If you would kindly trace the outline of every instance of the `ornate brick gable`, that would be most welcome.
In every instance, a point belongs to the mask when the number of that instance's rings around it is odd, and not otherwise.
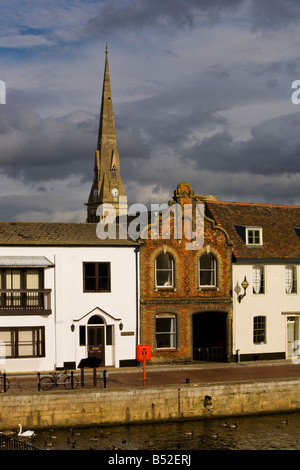
[[[153,231],[153,224],[148,226],[148,238],[143,240],[141,248],[140,260],[141,342],[151,344],[152,362],[186,362],[198,358],[194,349],[200,347],[197,341],[197,330],[201,322],[201,313],[210,314],[212,319],[214,315],[222,316],[223,330],[215,341],[223,347],[225,361],[231,356],[231,324],[232,320],[231,281],[231,267],[232,245],[227,232],[210,218],[205,215],[204,224],[204,243],[202,247],[196,250],[187,250],[187,240],[182,229],[183,238],[175,238],[174,217],[171,211],[169,219],[159,215],[159,234],[157,230],[157,220]],[[169,202],[170,209],[175,204],[179,204],[183,209],[185,205],[190,205],[194,210],[197,203],[205,203],[205,198],[195,194],[188,183],[180,183],[174,192],[173,200]],[[176,338],[171,346],[166,348],[157,347],[158,343],[157,319],[165,316],[171,318],[174,325]],[[211,285],[201,286],[199,276],[199,261],[202,255],[209,255],[214,259],[216,280]],[[167,254],[172,262],[171,267],[165,270],[166,272],[172,268],[172,281],[162,286],[157,281],[158,268],[156,264],[159,254]],[[189,222],[194,230],[200,229],[195,222],[195,210]],[[170,237],[163,239],[162,235],[167,228],[165,224],[170,224]],[[201,341],[205,336],[203,332],[208,325],[206,318],[203,314],[203,329],[201,335]],[[213,347],[212,333],[208,332],[209,344]],[[182,211],[182,225],[187,222]]]

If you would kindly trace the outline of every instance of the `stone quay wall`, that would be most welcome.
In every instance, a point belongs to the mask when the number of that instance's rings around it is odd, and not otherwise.
[[[179,387],[174,385],[168,386],[134,387],[128,388],[87,390],[36,392],[17,394],[1,393],[0,398],[0,430],[15,428],[20,422],[24,427],[43,428],[50,426],[56,427],[127,424],[131,423],[149,423],[174,420],[203,419],[296,411],[300,409],[300,379],[285,379],[235,382],[227,383],[186,384]]]

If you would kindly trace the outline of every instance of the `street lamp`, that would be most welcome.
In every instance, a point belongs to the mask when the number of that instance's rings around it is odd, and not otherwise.
[[[246,296],[246,289],[248,288],[249,284],[246,278],[246,277],[245,275],[243,282],[242,281],[241,285],[244,290],[244,293],[239,295],[238,296],[238,302],[240,303],[242,299]]]

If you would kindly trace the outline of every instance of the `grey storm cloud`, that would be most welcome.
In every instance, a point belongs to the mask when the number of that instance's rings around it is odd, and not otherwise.
[[[220,198],[240,200],[271,201],[297,201],[300,183],[300,119],[298,109],[291,104],[291,82],[300,78],[300,61],[297,49],[297,28],[300,18],[300,0],[105,0],[101,2],[77,2],[73,9],[69,9],[69,1],[49,4],[50,21],[37,10],[32,12],[22,3],[17,11],[19,26],[12,23],[15,17],[10,15],[7,27],[11,34],[2,33],[2,43],[7,46],[10,40],[12,45],[3,61],[10,73],[7,90],[7,105],[0,107],[0,179],[2,186],[2,217],[9,218],[31,210],[40,216],[45,208],[46,217],[51,217],[51,204],[56,209],[60,195],[54,187],[65,193],[63,211],[76,212],[87,197],[93,177],[94,155],[97,139],[105,43],[108,39],[109,57],[117,138],[123,181],[131,201],[171,196],[179,181],[189,181],[197,193],[215,194]],[[20,204],[10,185],[13,180],[23,182]],[[28,46],[33,39],[40,40],[40,47]],[[52,46],[41,40],[45,37],[51,38]],[[23,52],[22,39],[28,48]],[[23,196],[29,187],[29,195]]]
[[[83,179],[92,177],[87,173],[87,169],[93,169],[93,154],[96,143],[95,137],[98,129],[98,117],[88,113],[73,113],[69,115],[57,118],[51,117],[43,118],[33,111],[6,106],[0,116],[0,163],[2,173],[12,177],[18,176],[24,181],[29,183],[53,179],[62,179],[71,174],[83,174]],[[84,164],[88,159],[89,165]]]
[[[209,0],[150,0],[132,0],[128,2],[113,1],[105,3],[100,9],[99,14],[90,20],[87,25],[86,30],[90,34],[96,34],[117,31],[122,31],[129,28],[141,29],[154,26],[165,30],[176,30],[176,28],[189,28],[194,26],[197,21],[203,22],[203,24],[212,24],[218,19],[221,12],[231,10],[242,4],[244,0]]]
[[[300,18],[300,5],[298,0],[185,0],[150,0],[132,0],[125,2],[116,0],[104,3],[99,9],[99,13],[89,20],[85,28],[86,34],[98,34],[118,32],[128,29],[142,30],[143,28],[154,27],[162,30],[175,32],[177,28],[191,28],[195,26],[209,26],[216,24],[223,14],[234,11],[240,7],[247,9],[251,26],[254,30],[270,30],[287,26],[297,23]]]
[[[300,3],[296,0],[252,0],[250,11],[253,16],[253,25],[254,29],[272,29],[285,27],[299,22],[300,16]]]

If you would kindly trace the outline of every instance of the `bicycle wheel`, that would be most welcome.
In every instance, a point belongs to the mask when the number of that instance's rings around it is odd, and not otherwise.
[[[55,383],[53,379],[49,376],[47,376],[40,379],[40,385],[41,389],[45,390],[46,391],[52,389]]]
[[[68,390],[74,389],[78,387],[78,380],[77,378],[73,376],[73,388],[72,385],[72,378],[71,376],[67,376],[64,381],[64,387]]]
[[[6,377],[5,382],[5,390],[4,387],[4,378],[2,377],[0,377],[0,391],[1,393],[5,392],[9,389],[10,385],[10,383],[8,379]]]

